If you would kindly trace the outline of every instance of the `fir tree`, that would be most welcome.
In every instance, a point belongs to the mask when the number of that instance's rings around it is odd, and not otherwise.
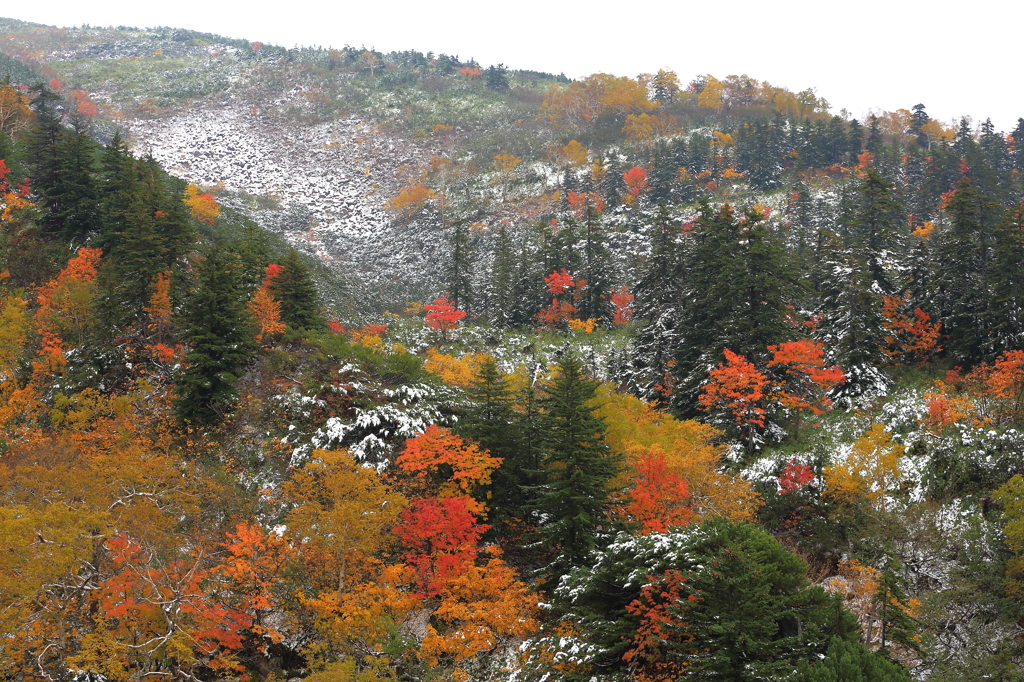
[[[445,290],[449,299],[457,309],[470,311],[473,304],[473,288],[472,283],[473,263],[472,246],[467,226],[463,222],[459,222],[452,230],[448,252],[448,261],[445,276]]]
[[[603,422],[593,414],[594,407],[587,405],[595,397],[598,383],[586,376],[581,362],[574,355],[567,355],[559,366],[557,376],[547,390],[547,394],[542,400],[543,464],[547,481],[542,487],[537,508],[541,514],[539,531],[548,547],[557,548],[558,556],[548,570],[549,575],[556,578],[572,567],[583,565],[591,551],[597,547],[605,534],[605,504],[608,498],[607,484],[619,471],[619,459],[611,455],[604,441],[605,427]]]
[[[990,300],[984,285],[990,280],[993,240],[992,233],[999,219],[1000,207],[980,192],[968,176],[961,179],[945,206],[950,225],[939,235],[936,255],[939,266],[935,279],[937,290],[935,294],[945,332],[949,337],[945,349],[959,362],[973,363],[982,359],[987,333],[985,323],[990,317],[986,311]]]
[[[458,425],[459,434],[473,439],[493,456],[503,458],[500,467],[493,472],[489,504],[491,511],[489,519],[492,525],[506,525],[513,519],[525,519],[534,486],[538,462],[531,458],[529,450],[523,447],[516,425],[516,415],[513,409],[513,391],[508,379],[501,373],[493,359],[488,358],[479,368],[466,392],[470,403]]]
[[[984,313],[984,324],[987,334],[983,344],[984,355],[990,359],[1006,351],[1024,348],[1024,268],[1024,206],[1017,206],[997,227],[993,236],[994,243],[992,261],[987,278],[988,305]]]
[[[801,670],[796,678],[796,682],[909,682],[913,679],[908,671],[900,665],[889,660],[882,654],[869,651],[863,644],[835,638],[831,643],[827,653],[821,661],[807,664]]]
[[[238,398],[235,386],[246,363],[256,349],[253,322],[246,309],[244,296],[240,284],[238,257],[219,247],[214,247],[199,265],[199,287],[187,300],[183,316],[181,336],[188,346],[183,369],[177,378],[176,385],[178,415],[182,421],[198,425],[215,423],[234,407]]]
[[[318,309],[316,289],[310,277],[309,270],[297,252],[293,248],[281,261],[282,270],[272,281],[272,293],[281,306],[281,320],[293,329],[317,330],[324,327],[325,323]]]
[[[698,415],[697,397],[710,369],[720,362],[723,349],[728,348],[760,366],[767,361],[767,346],[788,340],[794,334],[787,322],[790,304],[799,289],[799,281],[789,255],[780,241],[769,229],[761,214],[751,211],[738,218],[728,203],[714,212],[705,203],[695,227],[694,242],[688,255],[686,270],[687,287],[680,305],[682,312],[677,327],[679,334],[674,356],[676,381],[673,406],[680,415],[690,417]]]

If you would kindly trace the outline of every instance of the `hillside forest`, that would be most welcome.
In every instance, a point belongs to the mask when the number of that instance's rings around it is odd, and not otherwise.
[[[59,29],[3,19],[0,23],[0,679],[111,682],[514,680],[800,682],[1022,680],[1024,638],[1024,142],[1024,118],[1008,133],[987,122],[932,120],[922,104],[857,120],[808,89],[798,93],[744,76],[594,75],[578,80],[414,51],[385,54],[362,48],[291,50],[177,29]],[[178,157],[175,148],[205,124],[206,135]]]

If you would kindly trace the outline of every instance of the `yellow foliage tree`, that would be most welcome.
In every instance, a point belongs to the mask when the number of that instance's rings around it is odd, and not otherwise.
[[[715,110],[720,112],[724,107],[724,87],[723,83],[712,76],[708,76],[704,87],[698,97],[698,106]]]
[[[438,376],[447,384],[464,388],[470,385],[480,365],[491,357],[486,354],[469,354],[460,359],[443,353],[432,347],[427,350],[424,365],[424,369]]]
[[[560,156],[567,165],[574,167],[580,167],[584,166],[588,163],[589,153],[587,148],[575,140],[571,140],[569,143],[560,149]]]
[[[845,459],[825,468],[823,473],[826,485],[825,494],[840,502],[850,503],[863,496],[877,507],[883,509],[885,505],[885,495],[896,489],[900,481],[900,459],[905,453],[905,447],[894,442],[890,433],[881,424],[874,424],[854,443]]]
[[[220,208],[215,198],[210,193],[201,193],[199,188],[193,184],[189,184],[186,188],[183,199],[183,201],[189,209],[193,219],[211,225],[213,224],[215,219],[219,216]]]
[[[725,516],[737,521],[753,521],[761,500],[748,481],[738,476],[721,472],[725,447],[716,443],[722,434],[712,427],[693,420],[678,420],[665,412],[631,395],[616,392],[612,384],[604,384],[592,404],[607,428],[606,441],[613,453],[624,455],[627,465],[623,473],[611,485],[620,489],[628,488],[643,457],[655,450],[664,455],[666,470],[687,480],[694,522],[715,516]]]

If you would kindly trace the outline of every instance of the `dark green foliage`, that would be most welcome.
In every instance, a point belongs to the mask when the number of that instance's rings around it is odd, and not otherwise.
[[[697,398],[709,370],[721,361],[722,349],[727,348],[760,366],[768,358],[767,346],[791,339],[795,333],[787,323],[788,307],[799,289],[797,274],[783,245],[757,212],[750,211],[738,218],[729,203],[714,211],[705,203],[701,208],[701,216],[694,227],[693,245],[687,257],[686,272],[686,290],[680,303],[681,313],[674,371],[678,380],[672,406],[681,416],[697,416]]]
[[[862,643],[833,639],[823,660],[803,666],[795,680],[799,682],[909,682],[913,679],[906,669],[879,654],[868,651]]]
[[[857,620],[820,587],[808,585],[805,563],[770,535],[752,524],[738,524],[721,517],[674,533],[641,537],[622,535],[588,567],[577,570],[556,589],[556,604],[567,620],[577,622],[594,648],[591,663],[609,671],[624,670],[623,654],[634,645],[643,612],[656,603],[663,605],[667,617],[660,625],[660,642],[652,654],[656,660],[687,663],[685,679],[742,681],[789,679],[797,666],[819,660],[834,637],[850,641],[858,636]],[[656,662],[649,659],[633,659],[633,664],[641,668]],[[666,575],[678,578],[674,592],[665,581]],[[644,595],[642,588],[649,584],[654,588]]]
[[[572,355],[567,355],[559,365],[557,376],[547,389],[547,394],[541,401],[542,464],[546,480],[540,491],[537,510],[544,516],[539,521],[539,531],[547,546],[558,551],[558,557],[547,571],[555,578],[571,567],[583,565],[591,551],[601,543],[601,536],[607,529],[605,506],[609,492],[606,486],[619,470],[620,465],[617,457],[612,456],[604,442],[605,426],[588,404],[595,397],[598,383],[586,375],[581,362]]]
[[[987,277],[988,304],[985,310],[983,323],[987,334],[982,346],[985,356],[991,358],[1007,350],[1024,349],[1024,277],[1024,207],[1018,206],[994,229],[992,262]]]
[[[906,593],[906,582],[900,575],[901,565],[895,557],[887,554],[885,567],[878,576],[877,587],[873,597],[879,617],[880,637],[880,646],[883,651],[891,644],[896,643],[920,653],[921,647],[915,636],[918,628],[916,621],[904,611],[910,601]]]
[[[110,277],[104,277],[105,299],[102,306],[108,326],[121,326],[135,319],[149,300],[152,280],[160,273],[179,270],[179,261],[193,246],[194,232],[180,193],[171,191],[166,175],[153,159],[137,160],[128,155],[124,148],[107,148],[104,155],[101,209],[104,230],[102,240],[110,256]]]
[[[492,65],[487,68],[484,73],[484,79],[485,87],[492,90],[501,91],[508,90],[509,86],[508,70],[503,63],[496,66]]]
[[[218,422],[234,407],[238,398],[236,383],[245,365],[256,350],[254,323],[245,308],[244,294],[241,287],[238,257],[221,247],[214,246],[199,265],[198,288],[187,300],[181,322],[181,337],[188,347],[183,368],[176,379],[177,411],[180,419],[188,424],[201,425]]]
[[[309,270],[297,252],[293,249],[281,261],[282,270],[273,280],[271,284],[272,293],[279,302],[281,309],[281,320],[294,329],[316,330],[324,327],[325,323],[318,306],[316,289],[309,275]]]
[[[935,278],[936,288],[935,296],[944,325],[943,331],[950,337],[944,347],[957,362],[974,363],[982,359],[988,334],[986,327],[986,309],[989,303],[986,287],[992,265],[993,232],[1000,218],[1001,210],[998,204],[982,194],[969,177],[964,176],[947,202],[946,211],[950,220],[949,228],[939,235],[936,256],[939,268]]]
[[[448,261],[445,274],[445,287],[448,299],[457,309],[471,311],[474,301],[472,282],[472,276],[474,269],[472,246],[468,228],[465,223],[460,222],[452,229],[448,253]]]
[[[902,242],[900,228],[905,221],[905,214],[893,192],[893,184],[884,179],[874,168],[868,168],[858,189],[861,205],[855,220],[855,236],[854,245],[871,278],[871,288],[887,293],[892,293],[894,289],[890,274],[883,260],[884,253],[899,252]]]
[[[466,391],[470,404],[457,425],[457,432],[476,441],[493,456],[502,458],[502,464],[492,475],[489,522],[495,527],[505,525],[514,519],[525,520],[531,507],[540,466],[535,453],[524,447],[517,425],[517,418],[513,408],[513,392],[509,382],[498,369],[493,360],[489,359],[480,365],[472,382]]]
[[[681,313],[680,307],[683,303],[685,252],[683,233],[679,226],[672,221],[666,207],[660,207],[651,235],[651,252],[644,266],[642,275],[634,291],[635,296],[636,318],[647,321],[634,340],[630,371],[629,384],[636,393],[649,400],[662,401],[665,397],[656,388],[664,379],[675,350],[677,324]]]
[[[607,247],[607,236],[594,207],[588,206],[583,224],[579,226],[580,240],[578,247],[582,252],[582,259],[575,279],[586,282],[579,299],[575,304],[580,318],[601,320],[609,317],[609,307],[607,296],[615,279],[611,255]]]

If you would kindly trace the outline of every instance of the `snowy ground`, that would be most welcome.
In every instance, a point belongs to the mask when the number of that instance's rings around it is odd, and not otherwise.
[[[274,198],[285,209],[303,207],[309,223],[285,231],[285,237],[294,243],[302,243],[327,261],[355,257],[360,245],[372,246],[388,239],[389,219],[382,207],[400,183],[401,168],[417,167],[424,153],[409,142],[379,133],[373,126],[351,119],[313,125],[282,121],[262,115],[248,106],[229,100],[217,106],[209,106],[154,120],[129,119],[125,124],[133,150],[138,155],[150,154],[174,175],[204,187],[219,185],[229,191]]]

